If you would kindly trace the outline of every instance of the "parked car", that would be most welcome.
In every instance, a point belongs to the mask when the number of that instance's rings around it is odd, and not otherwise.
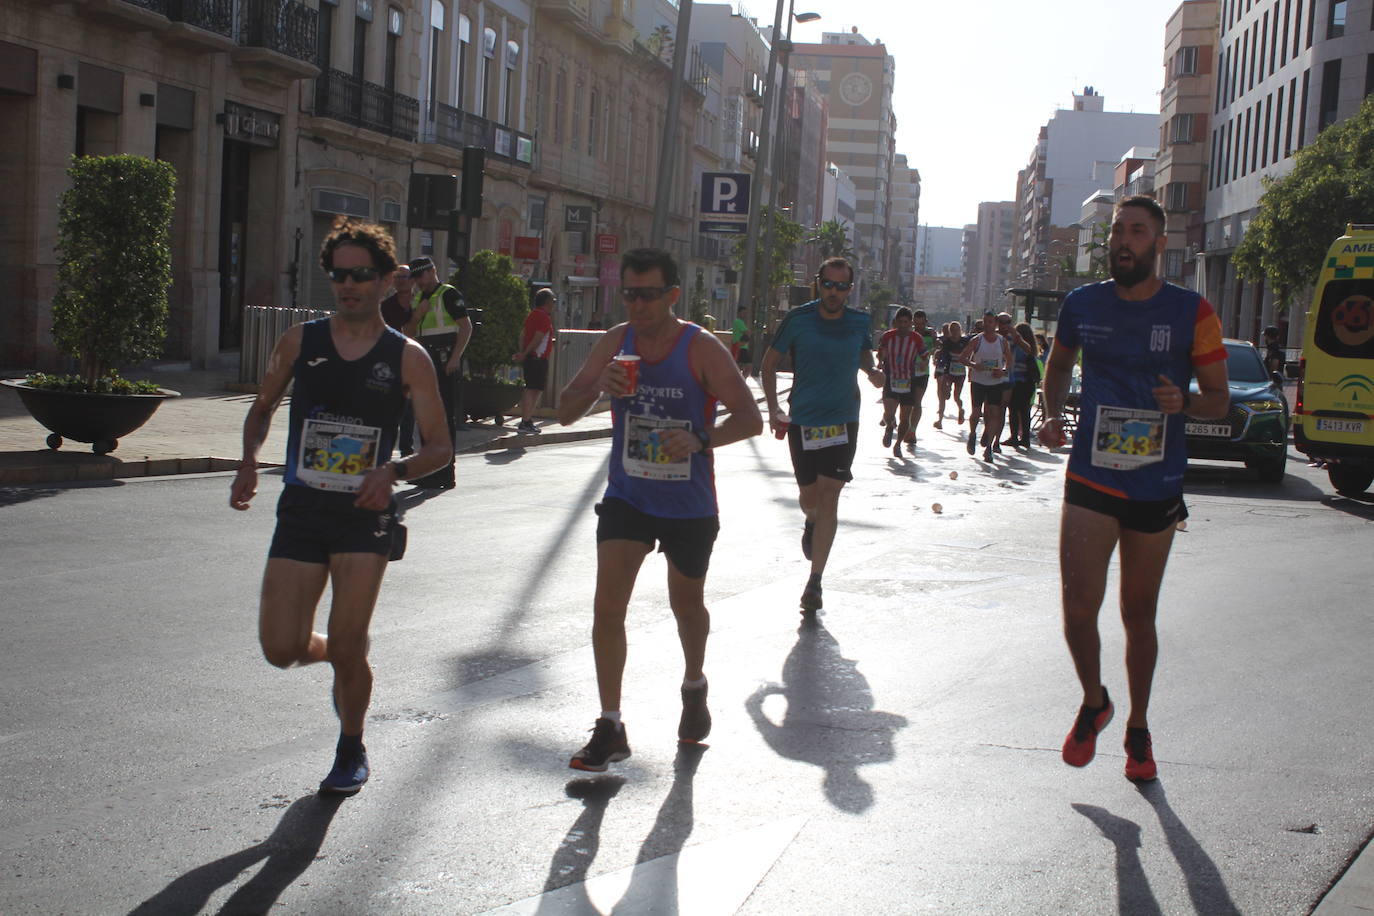
[[[1227,339],[1223,342],[1227,352],[1227,370],[1231,404],[1225,418],[1213,420],[1186,419],[1185,430],[1189,459],[1242,461],[1265,482],[1276,483],[1282,481],[1286,469],[1289,408],[1284,395],[1282,374],[1267,372],[1259,350],[1247,341]],[[1194,381],[1191,392],[1197,395],[1198,389]]]

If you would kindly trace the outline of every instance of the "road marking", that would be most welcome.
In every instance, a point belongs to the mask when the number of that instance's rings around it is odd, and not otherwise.
[[[483,913],[478,916],[512,916],[537,913],[543,916],[657,912],[691,913],[695,916],[728,916],[738,911],[796,837],[806,820],[803,816],[794,816],[712,841],[686,847],[682,851],[547,892]]]

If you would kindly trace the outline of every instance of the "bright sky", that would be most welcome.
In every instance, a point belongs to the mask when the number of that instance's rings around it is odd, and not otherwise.
[[[919,219],[924,225],[957,227],[976,221],[979,201],[1014,200],[1017,172],[1028,163],[1039,130],[1059,107],[1072,107],[1072,94],[1089,84],[1105,98],[1105,110],[1156,113],[1163,82],[1164,27],[1182,0],[1049,0],[981,0],[975,3],[942,0],[795,0],[797,12],[819,12],[823,20],[794,26],[793,41],[820,42],[822,32],[847,31],[854,25],[870,41],[881,39],[895,59],[896,147],[920,173],[922,184]],[[747,0],[746,7],[762,26],[772,25],[775,5],[767,0]]]

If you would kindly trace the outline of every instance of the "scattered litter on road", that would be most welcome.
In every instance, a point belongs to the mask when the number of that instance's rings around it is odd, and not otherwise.
[[[1178,531],[1187,531],[1187,521],[1181,521],[1177,523],[1176,527]]]
[[[939,503],[934,503],[932,506],[932,511],[936,514],[942,514],[942,505]]]
[[[957,480],[958,476],[958,471],[951,471],[948,477],[952,480]]]

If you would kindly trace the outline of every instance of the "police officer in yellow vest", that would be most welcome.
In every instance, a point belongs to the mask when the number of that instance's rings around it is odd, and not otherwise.
[[[407,334],[417,338],[433,360],[438,375],[451,439],[453,430],[465,428],[462,407],[460,361],[472,334],[472,324],[461,296],[453,286],[439,281],[434,263],[430,257],[422,256],[410,262],[410,272],[415,284],[412,316],[405,330]],[[450,489],[454,486],[454,468],[452,463],[448,466],[415,483],[423,487]]]

